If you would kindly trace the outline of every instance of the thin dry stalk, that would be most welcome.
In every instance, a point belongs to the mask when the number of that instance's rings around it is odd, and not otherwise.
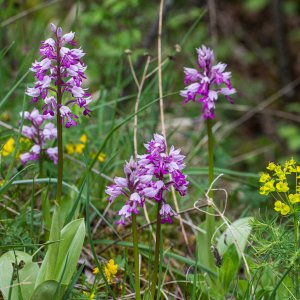
[[[150,56],[147,56],[147,60],[145,65],[141,81],[138,86],[138,92],[135,105],[135,109],[134,124],[134,153],[136,158],[138,154],[137,151],[137,132],[138,118],[138,114],[137,114],[139,106],[140,98],[141,94],[144,84],[146,77],[146,76],[150,61]],[[129,60],[131,61],[130,58]]]
[[[209,20],[211,37],[212,41],[212,45],[215,50],[217,47],[218,36],[217,33],[217,15],[216,4],[215,0],[208,0],[208,4]]]
[[[161,0],[160,3],[159,19],[158,34],[158,42],[157,46],[158,58],[158,65],[157,69],[158,75],[158,82],[160,105],[160,114],[162,131],[164,138],[165,136],[166,145],[167,147],[166,132],[165,126],[164,111],[163,95],[162,78],[162,57],[161,46],[162,30],[163,14],[164,0]],[[179,214],[179,219],[180,225],[186,245],[190,255],[193,256],[191,249],[190,249],[188,240],[182,220],[181,216]],[[171,188],[173,200],[175,207],[177,214],[179,210],[179,207],[177,199],[175,192],[174,187]]]
[[[138,114],[137,114],[139,106],[140,98],[146,78],[147,71],[150,63],[151,58],[148,54],[147,59],[142,76],[141,81],[139,82],[136,75],[135,70],[134,70],[131,58],[131,51],[127,50],[126,52],[128,59],[130,67],[131,72],[138,89],[138,93],[136,99],[135,106],[134,127],[134,136],[133,140],[134,146],[134,152],[135,158],[136,158],[138,154],[137,139],[137,132],[138,118]],[[147,208],[144,204],[144,207],[143,207],[146,220],[148,225],[150,225],[151,224],[149,216],[147,209]],[[150,226],[150,230],[152,234],[154,240],[155,242],[155,235],[152,226]]]

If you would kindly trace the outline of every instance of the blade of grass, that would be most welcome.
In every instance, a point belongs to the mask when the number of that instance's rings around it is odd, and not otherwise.
[[[90,206],[89,197],[89,172],[88,170],[86,179],[87,181],[87,186],[86,203],[85,201],[86,207],[85,205],[86,211],[86,224],[88,239],[89,243],[91,247],[92,254],[94,258],[95,263],[99,270],[99,272],[101,276],[104,281],[105,285],[107,289],[112,295],[113,299],[117,299],[116,298],[114,291],[111,288],[108,282],[106,277],[103,272],[98,259],[94,245],[93,239],[92,238],[92,234],[90,222],[90,217],[89,210]]]
[[[85,264],[82,264],[78,270],[74,275],[64,294],[63,299],[64,300],[70,299],[69,297],[72,291],[73,290],[76,283],[80,277],[81,274],[85,266]]]
[[[23,81],[29,73],[30,71],[28,70],[15,84],[9,91],[6,95],[0,102],[0,110],[2,107],[11,95],[15,90]]]

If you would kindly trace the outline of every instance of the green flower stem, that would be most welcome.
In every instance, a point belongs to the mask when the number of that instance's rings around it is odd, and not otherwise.
[[[43,176],[43,159],[41,155],[39,158],[39,177],[42,178]]]
[[[214,179],[214,148],[213,150],[214,145],[213,140],[212,125],[212,121],[211,119],[207,119],[207,125],[208,147],[209,162],[208,171],[208,184],[209,188]],[[211,241],[215,228],[215,220],[214,216],[210,215],[214,213],[214,212],[213,208],[209,207],[208,207],[207,211],[208,213],[206,217],[206,235],[207,249],[210,249],[211,245]],[[214,259],[212,255],[209,255],[208,262],[209,267],[214,268]],[[211,189],[208,195],[209,197],[213,199],[213,193],[212,189]]]
[[[139,300],[141,299],[140,292],[140,282],[139,263],[139,252],[138,245],[137,228],[136,215],[134,214],[132,214],[132,228],[133,242],[134,260],[135,279],[135,289],[136,297],[135,299]]]
[[[160,245],[161,227],[161,223],[159,211],[160,211],[162,205],[161,200],[159,203],[158,201],[157,213],[156,232],[155,254],[154,265],[152,276],[151,291],[151,300],[155,300],[156,286],[158,275],[159,255],[160,253]]]
[[[58,165],[57,186],[56,201],[59,206],[61,203],[62,186],[63,176],[63,147],[62,126],[62,118],[60,112],[60,108],[62,104],[62,88],[61,84],[60,63],[60,48],[58,43],[57,48],[57,76],[58,80],[57,89],[57,113],[56,111],[57,119],[57,134],[58,156]]]

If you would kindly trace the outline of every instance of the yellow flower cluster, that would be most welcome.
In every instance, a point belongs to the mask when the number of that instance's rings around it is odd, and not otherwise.
[[[300,201],[300,194],[289,194],[289,200],[292,204],[299,203]]]
[[[115,264],[113,259],[110,259],[108,263],[106,265],[104,269],[104,272],[107,279],[109,283],[111,283],[113,278],[114,278],[117,272],[118,266],[119,265]]]
[[[7,156],[13,153],[15,149],[15,142],[13,138],[9,138],[4,145],[1,151],[1,152],[3,156]]]
[[[98,156],[97,158],[100,163],[103,163],[104,162],[106,158],[106,154],[101,152]]]
[[[75,144],[71,143],[67,143],[66,146],[66,150],[67,154],[71,155],[76,154],[82,154],[86,146],[88,138],[87,140],[87,134],[83,134],[80,138],[78,143]],[[104,153],[100,153],[97,158],[100,163],[102,163],[104,162],[106,158],[106,154]]]
[[[105,265],[104,270],[105,275],[108,282],[108,283],[112,283],[113,278],[114,278],[117,273],[118,265],[116,264],[115,263],[113,259],[110,259],[108,263]],[[99,273],[99,271],[98,267],[97,267],[93,269],[93,274],[95,274],[95,275]]]
[[[88,293],[90,292],[84,291],[83,290],[83,294],[87,296],[88,296],[88,300],[92,300],[95,299],[95,295],[94,292]]]
[[[283,215],[287,215],[289,213],[291,209],[289,205],[287,205],[282,202],[278,200],[274,203],[274,210],[281,213]]]
[[[11,155],[14,151],[16,147],[16,144],[14,139],[13,138],[9,138],[6,142],[2,148],[1,153],[3,156],[7,156]],[[23,137],[21,137],[19,141],[21,143],[19,144],[21,147],[21,152],[25,151],[26,150],[30,147],[31,143],[30,139]],[[16,158],[19,159],[21,153],[18,151],[16,155]]]
[[[274,210],[281,213],[281,215],[286,215],[295,210],[294,204],[299,203],[300,201],[300,181],[298,184],[298,180],[300,177],[300,166],[296,166],[296,160],[292,159],[285,162],[286,163],[282,166],[271,161],[266,168],[270,173],[263,172],[260,177],[259,182],[264,184],[260,188],[260,194],[264,195],[268,195],[271,193],[277,193],[277,194],[281,200],[276,200],[274,204]],[[296,193],[290,193],[290,188],[288,182],[288,175],[294,175],[296,179]]]
[[[66,146],[66,150],[67,154],[71,155],[75,153],[80,154],[82,154],[84,149],[85,149],[87,141],[87,136],[88,135],[84,134],[80,136],[79,143],[74,144],[72,143],[67,143]]]

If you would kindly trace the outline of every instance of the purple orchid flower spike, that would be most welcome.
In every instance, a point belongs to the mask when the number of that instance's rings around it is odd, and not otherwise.
[[[138,211],[139,207],[143,207],[145,200],[145,195],[144,190],[149,184],[153,176],[143,175],[140,174],[140,169],[139,164],[131,157],[130,161],[125,163],[124,171],[125,177],[115,177],[114,180],[115,184],[107,187],[105,192],[109,195],[108,200],[111,202],[116,198],[121,195],[125,196],[127,200],[126,203],[118,213],[121,218],[117,223],[125,225],[125,219],[130,219],[132,214],[138,214],[139,210]]]
[[[186,177],[182,172],[185,167],[184,161],[185,156],[181,154],[179,149],[175,149],[172,145],[168,153],[166,150],[166,142],[164,137],[158,134],[154,134],[154,138],[149,143],[145,144],[148,154],[138,156],[141,169],[141,173],[153,176],[153,178],[150,186],[144,189],[144,193],[149,199],[153,199],[157,202],[162,201],[162,207],[160,211],[161,219],[162,224],[166,222],[171,223],[172,221],[172,216],[176,215],[176,213],[166,202],[165,193],[170,191],[171,185],[182,196],[186,195],[188,184]]]
[[[43,114],[53,116],[59,113],[66,128],[77,125],[76,119],[79,117],[72,111],[73,106],[77,106],[81,109],[84,116],[90,114],[89,105],[92,100],[90,94],[82,86],[83,80],[86,79],[85,72],[87,67],[81,59],[85,54],[81,49],[73,48],[77,43],[74,41],[75,33],[71,32],[63,35],[61,28],[51,24],[51,30],[54,34],[54,38],[47,39],[41,43],[40,51],[41,61],[35,61],[32,65],[31,71],[35,73],[36,81],[33,87],[27,88],[26,94],[32,97],[32,102],[38,102],[40,98],[44,101],[43,110]],[[57,99],[58,95],[62,98],[63,94],[67,102],[57,105]]]
[[[146,199],[157,202],[161,202],[162,206],[159,212],[161,217],[161,223],[172,223],[172,217],[177,214],[166,201],[166,193],[170,191],[171,185],[183,197],[187,191],[188,182],[182,171],[185,167],[183,161],[185,156],[180,154],[180,150],[176,149],[172,146],[169,152],[165,153],[167,149],[165,139],[162,135],[155,134],[153,139],[145,145],[148,154],[138,156],[136,161],[131,158],[129,162],[126,162],[124,169],[125,177],[114,177],[114,184],[106,188],[106,193],[109,195],[108,200],[111,202],[122,194],[127,200],[125,204],[117,214],[121,217],[117,224],[126,224],[125,220],[131,218],[132,213],[138,214],[139,208],[143,206]]]
[[[196,100],[202,104],[202,112],[204,119],[215,119],[215,104],[220,94],[225,96],[230,103],[233,103],[231,95],[237,92],[232,86],[230,80],[231,76],[231,72],[225,72],[227,65],[222,63],[215,64],[215,58],[212,50],[204,46],[197,49],[199,70],[192,68],[184,68],[185,78],[184,83],[188,86],[179,93],[184,99],[184,104],[190,101],[196,102]]]
[[[53,116],[40,114],[37,109],[33,109],[31,113],[27,111],[19,113],[21,116],[24,115],[24,120],[28,120],[31,124],[31,126],[24,125],[22,128],[22,135],[32,141],[34,145],[32,147],[29,151],[20,155],[21,162],[25,165],[29,161],[38,161],[41,155],[45,154],[57,165],[57,147],[52,148],[47,146],[47,144],[50,144],[57,139],[57,129],[53,123],[49,122],[52,117]]]

